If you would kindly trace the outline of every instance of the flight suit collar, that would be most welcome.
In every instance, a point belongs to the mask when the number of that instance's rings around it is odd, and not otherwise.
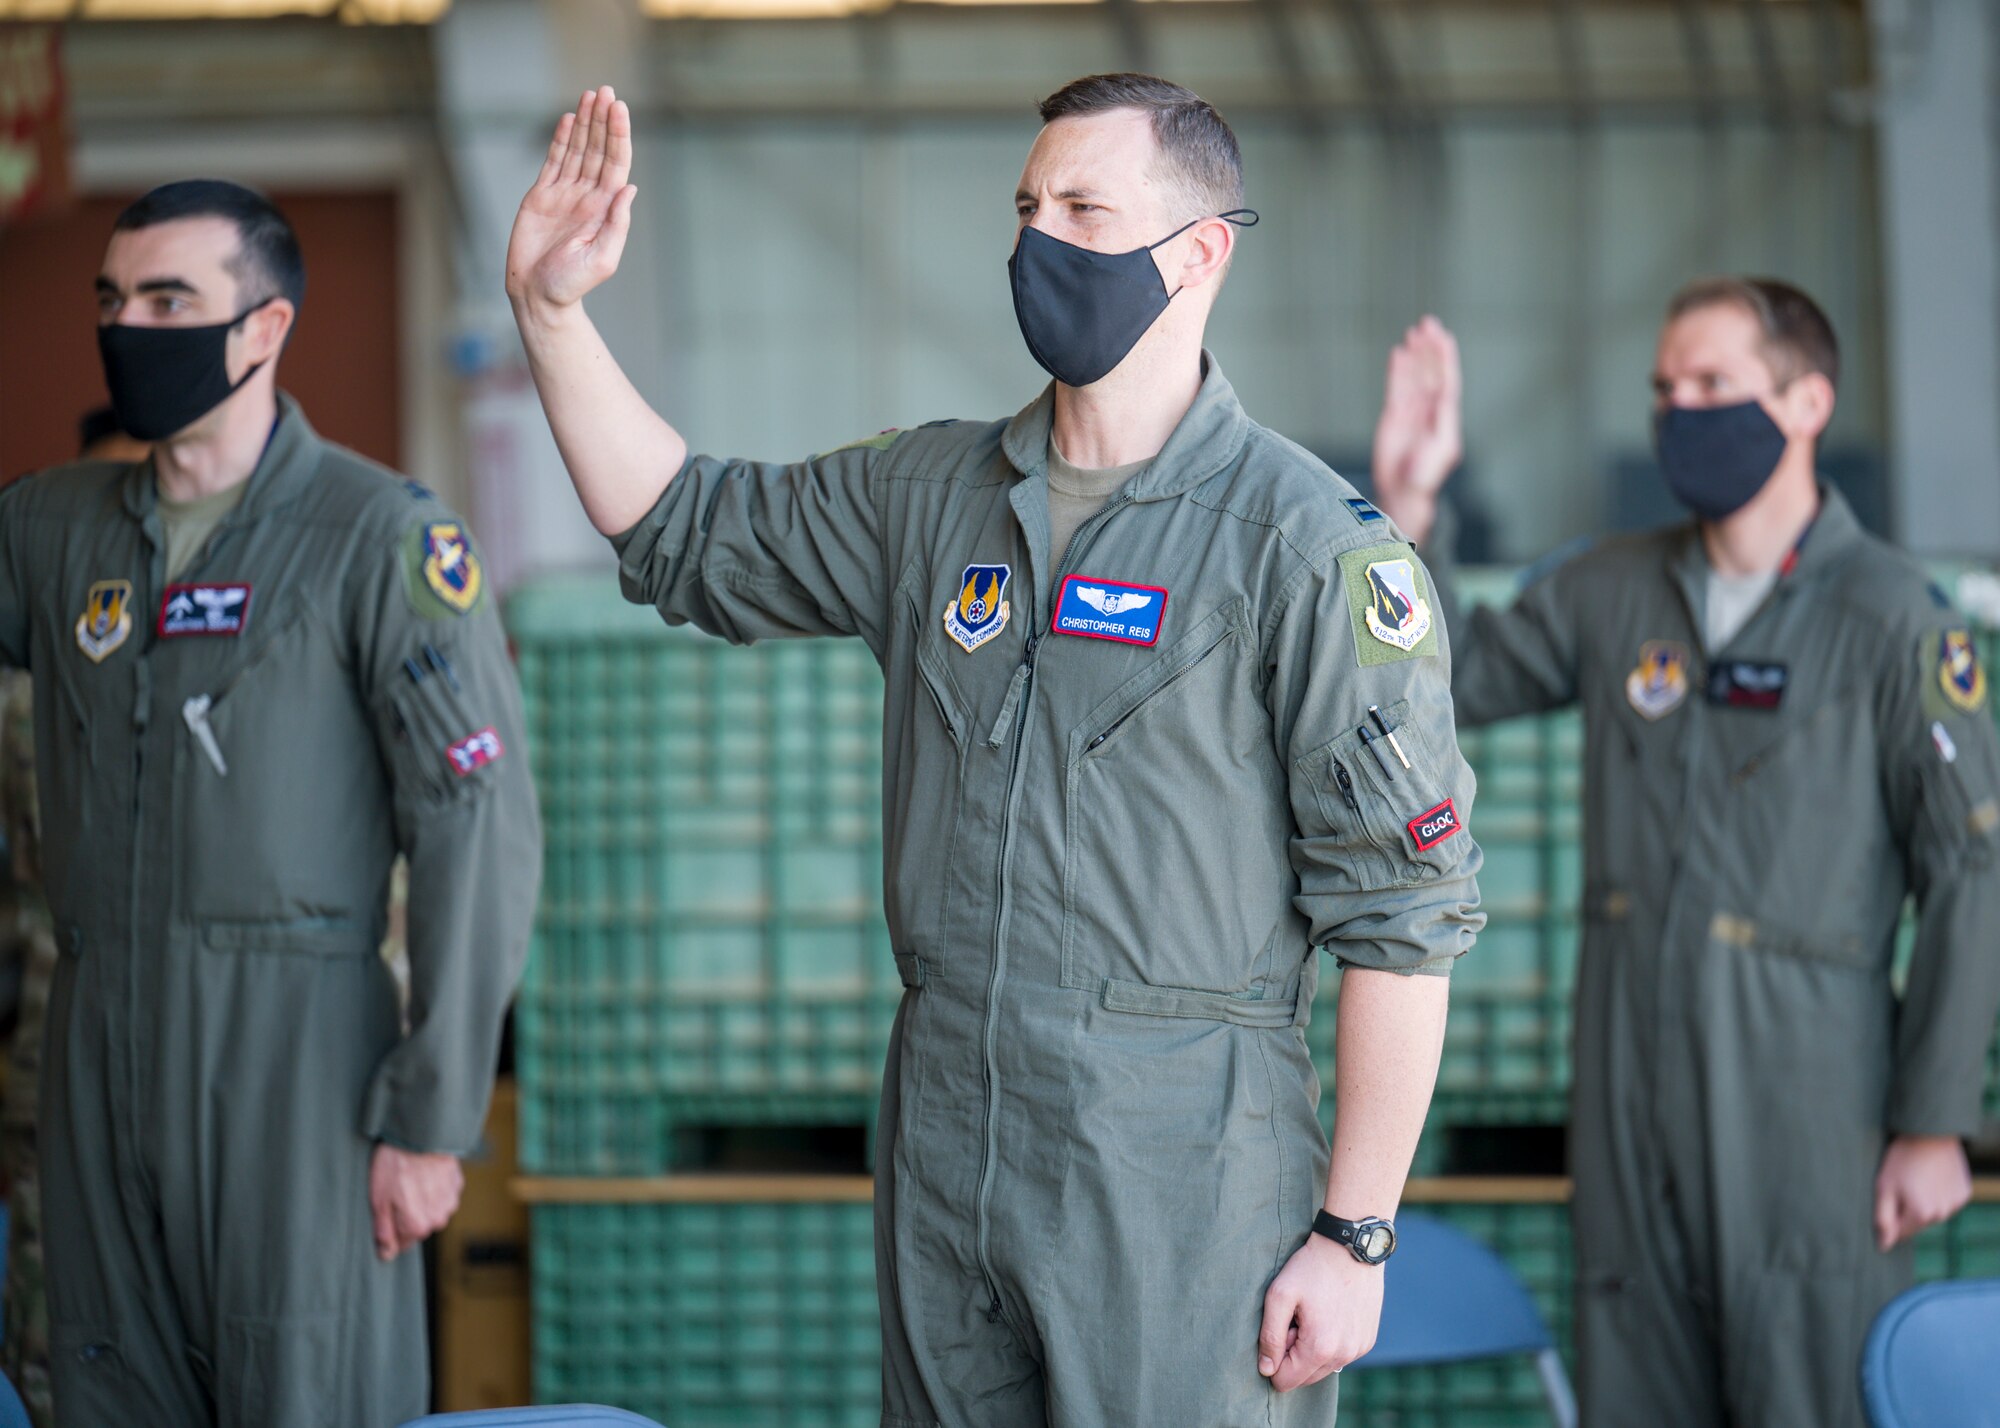
[[[1823,481],[1819,482],[1820,510],[1780,569],[1779,588],[1794,587],[1832,568],[1863,535],[1863,530],[1851,507],[1837,489]],[[1670,562],[1670,572],[1693,612],[1702,610],[1710,568],[1697,522],[1685,525]]]
[[[1203,379],[1195,400],[1157,456],[1126,490],[1132,501],[1158,500],[1179,495],[1209,480],[1237,457],[1246,438],[1250,421],[1212,354],[1202,350]],[[1049,439],[1053,421],[1055,387],[1053,383],[1010,421],[1002,437],[1002,450],[1011,464],[1025,477],[1045,477]]]
[[[294,399],[282,391],[277,395],[278,417],[269,442],[247,482],[242,501],[222,523],[224,527],[247,523],[287,503],[301,494],[320,466],[324,446]],[[159,496],[151,458],[132,466],[123,490],[125,507],[135,520],[145,524],[156,510]]]

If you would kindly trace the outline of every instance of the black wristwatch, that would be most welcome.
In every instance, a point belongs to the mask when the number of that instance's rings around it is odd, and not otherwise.
[[[1381,1265],[1396,1251],[1396,1236],[1393,1223],[1377,1216],[1355,1221],[1341,1219],[1322,1209],[1315,1216],[1313,1232],[1346,1247],[1357,1260],[1365,1264]]]

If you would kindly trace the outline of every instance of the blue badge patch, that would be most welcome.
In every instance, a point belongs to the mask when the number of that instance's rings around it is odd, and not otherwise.
[[[1384,521],[1384,515],[1368,501],[1359,497],[1345,499],[1345,504],[1360,524],[1367,525]]]
[[[966,566],[960,580],[960,590],[945,607],[943,618],[948,634],[967,652],[974,651],[1000,633],[1009,620],[1010,608],[1004,594],[1011,577],[1010,565],[974,565]]]
[[[1165,588],[1112,581],[1074,574],[1063,580],[1051,627],[1057,633],[1152,647],[1159,639],[1168,592]]]

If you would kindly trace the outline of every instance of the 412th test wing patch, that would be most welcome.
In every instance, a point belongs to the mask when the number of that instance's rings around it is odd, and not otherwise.
[[[1422,568],[1408,545],[1388,543],[1349,552],[1339,557],[1359,664],[1364,667],[1437,654],[1438,645],[1432,593]]]

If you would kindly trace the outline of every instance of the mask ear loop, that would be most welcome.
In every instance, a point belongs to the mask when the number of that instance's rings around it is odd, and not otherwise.
[[[1245,228],[1255,226],[1260,220],[1260,215],[1254,210],[1243,208],[1218,214],[1213,216],[1232,225]],[[1185,224],[1154,244],[1147,246],[1146,251],[1151,252],[1171,241],[1206,219],[1206,214]],[[1169,303],[1184,288],[1178,287],[1168,295]]]

